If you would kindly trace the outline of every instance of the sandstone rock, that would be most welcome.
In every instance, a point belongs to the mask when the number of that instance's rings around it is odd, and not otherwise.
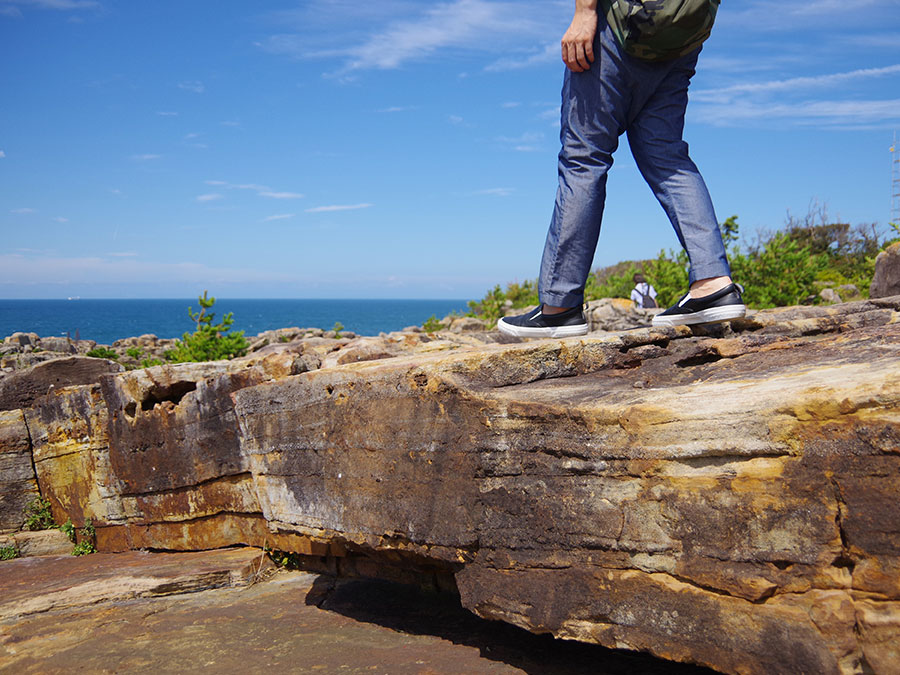
[[[18,347],[33,346],[38,343],[39,337],[36,333],[16,332],[5,338],[4,343],[8,345],[13,345]]]
[[[473,332],[477,332],[486,330],[485,322],[475,317],[458,317],[453,320],[449,327],[449,331],[453,333]]]
[[[39,339],[37,346],[44,351],[72,354],[77,353],[77,348],[73,341],[66,337],[45,337]]]
[[[841,284],[834,290],[845,300],[857,298],[861,295],[858,288],[855,284]]]
[[[491,334],[432,339],[420,334],[383,336],[399,352],[394,358],[335,364],[347,341],[319,339],[296,349],[226,362],[169,366],[102,377],[102,384],[55,391],[26,412],[41,489],[63,516],[96,518],[100,548],[206,549],[235,544],[275,547],[329,560],[366,555],[376,564],[423,567],[455,577],[464,606],[487,618],[503,620],[536,632],[700,663],[730,673],[890,671],[900,637],[900,401],[900,297],[823,307],[786,308],[711,327],[635,330],[569,339],[485,345]],[[284,363],[306,354],[322,356],[324,368],[286,377]]]
[[[173,555],[132,552],[120,554],[98,554],[82,557],[65,556],[51,559],[24,558],[3,563],[3,594],[0,598],[0,620],[67,608],[80,607],[106,601],[169,595],[219,586],[234,586],[249,583],[267,566],[265,555],[260,549],[244,548],[214,552]],[[70,580],[74,577],[79,581],[74,586]]]
[[[24,521],[23,513],[26,505],[39,495],[32,462],[31,442],[22,410],[0,411],[0,532],[16,530],[22,526]]]
[[[20,557],[53,556],[70,555],[73,549],[73,544],[66,535],[60,529],[48,529],[50,530],[16,532],[6,535],[0,535],[0,546],[15,546]]]
[[[895,242],[879,253],[876,259],[875,271],[869,292],[870,298],[879,298],[892,296],[900,294],[900,242]]]
[[[12,374],[0,381],[0,410],[14,410],[31,406],[36,399],[47,394],[50,389],[97,382],[102,375],[121,371],[123,367],[113,362],[101,359],[74,356],[67,358],[56,358],[40,363],[29,370]]]
[[[829,304],[837,304],[843,302],[840,295],[832,288],[823,288],[819,293],[819,297],[825,302]]]
[[[612,298],[607,298],[589,302],[585,315],[591,331],[616,331],[649,326],[653,315],[663,310],[659,308],[651,309],[638,308],[630,299]]]

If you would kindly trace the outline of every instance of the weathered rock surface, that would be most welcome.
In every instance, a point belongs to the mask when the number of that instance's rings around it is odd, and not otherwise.
[[[900,242],[896,242],[877,255],[875,269],[870,289],[870,297],[875,298],[887,297],[900,294]]]
[[[0,532],[16,530],[22,526],[24,521],[23,513],[26,505],[39,495],[32,460],[32,456],[28,430],[21,409],[12,411],[0,411]]]
[[[454,596],[412,587],[367,580],[336,580],[301,572],[268,573],[264,563],[259,577],[260,553],[244,550],[197,554],[133,553],[35,560],[16,569],[1,563],[0,598],[13,594],[13,602],[28,612],[0,618],[0,672],[21,674],[186,672],[251,673],[272,671],[294,673],[378,673],[394,675],[518,674],[575,675],[638,672],[644,675],[700,675],[708,670],[664,662],[646,655],[626,653],[529,634],[506,624],[483,621],[461,608]]]
[[[411,567],[455,580],[464,605],[478,614],[539,632],[702,664],[730,673],[897,671],[900,651],[900,296],[828,307],[798,307],[758,313],[725,327],[634,330],[575,339],[492,345],[475,336],[413,335],[378,358],[340,360],[341,350],[321,345],[321,368],[297,374],[296,359],[311,352],[298,343],[266,346],[246,359],[104,375],[99,384],[56,389],[24,413],[40,486],[58,518],[93,519],[101,551],[140,548],[193,551],[239,544],[295,551],[330,569],[365,568],[365,558],[398,570]],[[391,345],[361,341],[354,346],[363,357]]]
[[[0,536],[0,547],[13,546],[16,550],[18,557],[52,556],[71,555],[73,548],[73,544],[64,532],[58,529],[35,531],[19,531]]]
[[[69,358],[57,358],[43,362],[27,370],[14,373],[0,380],[0,411],[21,409],[30,407],[36,399],[47,394],[50,389],[97,382],[102,374],[121,372],[122,367],[113,362],[102,359],[73,356]]]

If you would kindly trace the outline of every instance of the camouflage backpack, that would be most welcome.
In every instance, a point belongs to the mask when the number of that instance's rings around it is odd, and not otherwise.
[[[668,60],[687,54],[696,49],[709,37],[716,15],[720,0],[602,0],[602,7],[609,23],[626,52],[635,57],[652,61]]]

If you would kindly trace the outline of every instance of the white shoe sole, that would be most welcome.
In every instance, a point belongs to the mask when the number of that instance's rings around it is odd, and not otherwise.
[[[537,337],[560,338],[582,336],[588,334],[588,328],[587,324],[570,325],[555,327],[521,327],[506,323],[502,317],[497,323],[497,327],[499,331],[505,334],[517,337]]]
[[[706,309],[695,313],[665,316],[661,314],[653,317],[652,326],[668,326],[705,324],[722,322],[745,316],[746,312],[746,305],[728,305]]]

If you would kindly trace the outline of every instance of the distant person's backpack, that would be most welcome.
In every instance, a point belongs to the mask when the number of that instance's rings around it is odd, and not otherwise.
[[[653,61],[670,60],[694,51],[709,37],[721,0],[603,0],[602,6],[606,13],[607,19],[627,53],[641,59]]]
[[[641,296],[641,307],[646,309],[649,308],[657,308],[658,306],[654,298],[650,294],[650,287],[648,283],[644,283],[637,289]]]

